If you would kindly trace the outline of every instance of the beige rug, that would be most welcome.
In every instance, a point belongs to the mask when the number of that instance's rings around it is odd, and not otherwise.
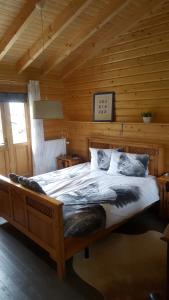
[[[146,300],[150,292],[155,291],[164,293],[166,266],[166,243],[160,240],[161,234],[154,231],[150,231],[139,235],[132,235],[113,233],[108,237],[92,245],[90,249],[90,258],[85,260],[83,251],[74,256],[73,263],[73,267],[78,276],[101,292],[104,296],[104,299],[123,300]]]

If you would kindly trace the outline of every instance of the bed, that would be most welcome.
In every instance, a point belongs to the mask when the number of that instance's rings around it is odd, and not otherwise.
[[[101,138],[89,138],[86,150],[86,160],[90,160],[88,147],[102,149],[123,148],[123,151],[130,153],[148,154],[150,159],[149,166],[149,182],[144,178],[140,180],[129,177],[132,184],[142,186],[142,201],[134,201],[125,207],[120,205],[120,209],[117,205],[102,202],[100,207],[103,207],[106,214],[106,224],[98,229],[81,236],[79,234],[74,236],[70,231],[65,233],[65,227],[64,210],[66,206],[63,203],[64,197],[71,194],[73,200],[75,185],[83,189],[87,181],[89,186],[93,189],[93,184],[98,180],[101,187],[105,188],[111,186],[111,177],[104,171],[100,171],[90,174],[90,163],[86,163],[71,167],[66,170],[55,171],[55,176],[63,179],[57,182],[57,188],[54,187],[54,182],[50,181],[48,185],[43,184],[44,176],[39,176],[35,179],[40,182],[48,195],[39,194],[11,181],[8,177],[0,176],[0,216],[4,218],[19,230],[34,241],[48,252],[50,256],[57,264],[57,271],[59,276],[63,277],[65,273],[65,262],[77,252],[87,247],[94,241],[103,237],[122,224],[134,215],[140,212],[150,206],[158,200],[158,191],[154,187],[154,176],[160,176],[164,170],[164,150],[162,145],[146,143],[130,142],[123,139]],[[116,188],[122,182],[118,176],[115,181]],[[137,180],[135,184],[133,180]]]

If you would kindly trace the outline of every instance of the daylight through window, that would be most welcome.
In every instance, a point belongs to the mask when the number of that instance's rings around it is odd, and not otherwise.
[[[1,109],[0,112],[0,145],[4,145],[4,138],[3,133],[2,122]]]
[[[12,102],[10,104],[9,102],[10,114],[11,123],[12,131],[13,144],[19,143],[23,143],[27,142],[26,124],[25,115],[24,103],[20,103]]]

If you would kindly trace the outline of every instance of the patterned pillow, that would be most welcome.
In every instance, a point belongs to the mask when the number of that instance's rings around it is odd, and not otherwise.
[[[116,151],[112,149],[105,149],[89,148],[91,153],[91,170],[96,170],[100,169],[103,170],[107,170],[109,169],[111,157],[112,151]]]
[[[14,173],[9,173],[9,175],[8,175],[11,180],[16,183],[19,183],[18,177],[19,179],[19,177],[20,176]]]
[[[33,179],[18,175],[14,173],[11,173],[10,172],[9,177],[12,181],[16,183],[20,183],[23,186],[31,190],[39,193],[46,194],[40,185],[35,181]]]
[[[18,180],[21,185],[31,190],[39,193],[46,194],[40,185],[35,181],[33,179],[22,176],[19,176]]]
[[[148,176],[148,169],[149,155],[145,154],[136,154],[121,152],[113,151],[111,155],[110,167],[107,173],[111,175],[122,175],[140,177],[145,177],[147,174]]]

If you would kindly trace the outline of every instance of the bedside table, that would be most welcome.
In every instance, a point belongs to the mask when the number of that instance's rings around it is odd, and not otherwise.
[[[160,214],[162,217],[169,218],[169,176],[163,176],[165,175],[158,177],[157,180],[159,186],[160,194]]]
[[[79,157],[72,157],[71,155],[68,155],[64,156],[59,156],[57,159],[56,157],[56,161],[58,169],[60,169],[72,166],[78,164],[82,162],[82,159]]]

